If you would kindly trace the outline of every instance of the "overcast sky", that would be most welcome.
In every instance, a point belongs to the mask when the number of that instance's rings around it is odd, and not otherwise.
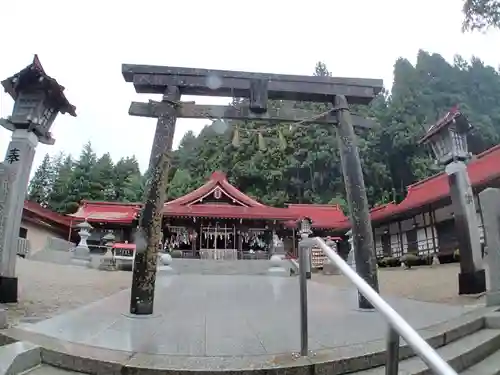
[[[496,68],[500,65],[500,32],[461,34],[462,0],[311,0],[306,1],[258,0],[243,2],[220,0],[95,1],[77,2],[50,0],[2,1],[1,7],[3,36],[1,41],[0,80],[8,77],[30,63],[34,52],[38,54],[46,72],[66,87],[66,95],[77,108],[78,118],[59,115],[52,129],[56,142],[54,146],[38,145],[34,168],[39,164],[45,153],[55,154],[60,151],[78,156],[83,144],[90,140],[99,156],[108,151],[114,160],[135,154],[142,168],[146,170],[156,120],[127,116],[131,100],[145,101],[156,98],[152,95],[136,94],[132,85],[124,82],[121,73],[121,63],[149,64],[296,74],[312,74],[316,61],[323,61],[335,76],[382,78],[387,88],[391,86],[393,63],[401,56],[414,61],[419,48],[441,54],[450,61],[458,53],[469,59],[473,54]],[[178,120],[174,142],[175,146],[187,130],[200,131],[207,120]],[[12,99],[1,91],[0,98],[0,118],[11,114]],[[2,128],[0,132],[0,152],[5,153],[11,134]],[[220,99],[198,98],[196,103],[220,103]]]

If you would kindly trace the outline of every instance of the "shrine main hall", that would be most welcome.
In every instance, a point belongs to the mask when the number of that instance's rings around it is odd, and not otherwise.
[[[203,186],[181,197],[165,203],[163,211],[163,237],[161,245],[164,250],[182,252],[182,257],[199,258],[212,258],[215,251],[220,259],[252,259],[267,258],[273,251],[274,239],[279,238],[288,253],[296,253],[296,243],[298,239],[296,234],[298,221],[305,217],[311,218],[315,235],[327,236],[335,234],[335,228],[343,228],[348,219],[337,205],[289,204],[284,208],[278,208],[265,205],[250,197],[231,184],[223,172],[215,171]],[[142,204],[136,203],[82,201],[80,207],[75,214],[71,215],[76,221],[87,220],[93,227],[88,243],[97,247],[105,233],[112,230],[117,242],[132,242],[134,232],[137,226]]]

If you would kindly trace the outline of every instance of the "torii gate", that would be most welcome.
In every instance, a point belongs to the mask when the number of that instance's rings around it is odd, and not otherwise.
[[[125,81],[133,84],[137,93],[163,94],[162,102],[152,101],[148,103],[132,102],[129,111],[132,116],[152,117],[158,119],[149,164],[150,179],[147,185],[146,200],[141,213],[136,243],[137,249],[134,264],[130,312],[137,315],[153,314],[154,290],[156,277],[157,245],[161,230],[161,213],[163,208],[176,118],[217,118],[266,121],[270,123],[283,122],[313,123],[336,126],[338,135],[341,160],[352,225],[357,271],[374,289],[378,291],[378,283],[373,238],[366,193],[358,149],[355,143],[354,126],[369,128],[374,125],[372,121],[350,114],[348,104],[368,105],[383,88],[383,80],[272,74],[160,66],[122,64],[122,71]],[[248,107],[240,109],[231,106],[211,105],[198,105],[192,102],[180,102],[181,95],[232,97],[248,98]],[[268,109],[269,99],[327,103],[334,104],[330,111],[320,114],[298,109]],[[370,308],[371,304],[359,294],[359,308]]]

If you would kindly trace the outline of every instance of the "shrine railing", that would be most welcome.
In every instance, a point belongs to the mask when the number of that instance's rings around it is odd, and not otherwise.
[[[325,254],[351,282],[355,285],[358,290],[388,322],[389,326],[387,341],[387,345],[386,374],[394,375],[398,374],[400,337],[402,337],[406,342],[434,373],[441,375],[458,375],[446,361],[441,358],[437,353],[382,297],[352,268],[331,248],[319,237],[311,239],[306,239],[302,240],[301,249],[309,248],[316,244],[323,250]],[[300,269],[301,333],[301,355],[308,356],[307,292],[306,267],[302,266]],[[300,251],[299,255],[300,265],[305,265],[307,261],[307,251]]]

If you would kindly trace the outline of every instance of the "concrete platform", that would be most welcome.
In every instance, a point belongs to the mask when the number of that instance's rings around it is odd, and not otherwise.
[[[158,278],[155,303],[155,314],[147,318],[128,315],[129,291],[124,291],[103,300],[38,323],[20,325],[11,330],[14,336],[60,351],[83,352],[82,357],[107,358],[112,362],[142,367],[181,369],[256,369],[288,364],[300,347],[298,278],[281,278],[262,276],[171,275]],[[357,347],[369,348],[368,342],[384,339],[388,327],[378,312],[358,311],[356,290],[342,289],[310,281],[308,285],[309,301],[309,331],[310,349],[315,352],[346,353],[346,348]],[[456,318],[469,310],[463,307],[436,304],[397,298],[387,298],[388,302],[417,330]],[[294,363],[300,366],[302,358]]]

